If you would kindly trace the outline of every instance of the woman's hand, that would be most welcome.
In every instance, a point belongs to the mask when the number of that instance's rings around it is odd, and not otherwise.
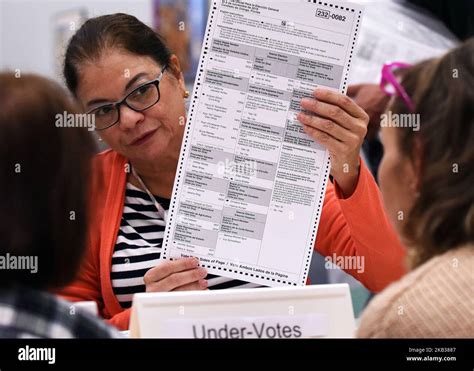
[[[186,258],[173,261],[163,261],[155,267],[147,271],[144,277],[144,281],[146,286],[146,292],[157,292],[180,291],[203,290],[207,289],[208,285],[207,281],[204,279],[207,275],[207,270],[204,268],[199,268],[199,261],[195,258]]]
[[[320,143],[329,151],[331,158],[331,174],[336,181],[345,198],[349,198],[355,190],[358,181],[360,165],[359,158],[361,147],[367,132],[369,117],[354,101],[345,95],[331,90],[323,89],[317,89],[313,94],[314,98],[304,98],[301,102],[302,109],[306,111],[298,114],[297,118],[303,125],[304,131],[316,141]]]
[[[362,84],[352,85],[348,87],[347,95],[353,99],[355,103],[361,107],[369,116],[369,120],[367,138],[372,139],[376,138],[380,130],[381,115],[385,112],[388,102],[389,104],[390,97],[381,90],[379,84]]]

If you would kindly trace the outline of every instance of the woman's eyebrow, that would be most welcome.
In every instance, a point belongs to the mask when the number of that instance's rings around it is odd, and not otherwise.
[[[144,72],[141,72],[136,75],[131,79],[129,80],[124,89],[124,95],[130,88],[130,87],[143,77],[148,76],[148,73]],[[88,108],[90,106],[99,104],[104,103],[113,103],[109,100],[104,98],[95,98],[87,103]]]
[[[125,94],[129,88],[136,82],[141,78],[147,76],[148,76],[148,74],[144,72],[143,72],[136,75],[131,79],[130,80],[126,85],[124,91]]]

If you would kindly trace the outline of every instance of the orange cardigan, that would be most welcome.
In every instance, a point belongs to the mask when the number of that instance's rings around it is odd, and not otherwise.
[[[360,174],[355,193],[349,199],[341,199],[336,185],[328,184],[315,246],[316,250],[324,256],[365,256],[365,269],[361,274],[354,270],[345,270],[360,281],[370,290],[376,292],[380,291],[392,282],[398,280],[405,272],[403,265],[405,251],[391,227],[383,210],[379,190],[372,176],[362,161]],[[113,292],[111,281],[111,260],[121,220],[125,196],[127,159],[113,151],[109,150],[97,155],[94,161],[91,200],[91,211],[87,250],[76,281],[59,293],[70,301],[95,301],[103,318],[121,330],[128,330],[130,311],[122,309]]]

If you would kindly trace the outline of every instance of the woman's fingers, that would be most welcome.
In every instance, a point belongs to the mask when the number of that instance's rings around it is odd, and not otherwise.
[[[314,92],[314,96],[318,99],[302,99],[301,104],[302,109],[309,113],[303,112],[297,115],[297,119],[304,124],[325,133],[339,141],[343,142],[346,148],[346,152],[352,152],[360,146],[364,139],[367,132],[368,115],[351,99],[340,93],[329,90],[318,89]]]
[[[303,129],[305,133],[321,144],[332,154],[336,154],[341,153],[344,149],[344,144],[330,135],[309,125],[303,125]]]
[[[354,132],[343,127],[331,120],[316,116],[308,115],[304,113],[299,113],[297,119],[304,125],[303,128],[309,127],[316,130],[305,130],[306,133],[323,145],[333,154],[342,154],[357,149],[360,144],[362,139]]]
[[[207,282],[205,278],[207,275],[207,270],[204,268],[199,268],[199,261],[195,258],[188,258],[172,261],[166,261],[162,262],[147,272],[144,277],[147,292],[161,292],[189,290],[202,290],[207,288]]]
[[[316,89],[313,94],[316,100],[324,102],[338,107],[342,109],[346,112],[351,116],[365,120],[366,118],[368,121],[368,116],[364,110],[359,106],[350,98],[348,96],[332,90],[324,89]]]
[[[306,98],[301,100],[301,106],[304,111],[298,114],[297,118],[303,125],[304,131],[311,137],[323,145],[329,152],[331,156],[331,174],[337,182],[345,197],[349,197],[354,191],[357,184],[360,166],[360,149],[366,135],[369,116],[352,99],[340,93],[331,90],[317,89],[313,94],[314,98]]]
[[[352,117],[344,110],[338,106],[327,103],[313,99],[305,98],[301,100],[301,105],[302,109],[318,116],[324,118],[331,120],[335,122],[346,129],[350,129],[354,120],[354,117]]]
[[[334,121],[316,116],[310,115],[304,113],[300,113],[297,118],[302,123],[306,126],[310,126],[311,127],[327,134],[333,138],[339,141],[343,141],[346,136],[346,130],[342,127],[335,123]]]
[[[174,273],[161,280],[147,285],[147,292],[166,292],[175,290],[184,286],[202,281],[207,275],[207,270],[204,268],[195,268],[195,269]]]
[[[154,282],[159,281],[175,273],[197,268],[199,264],[198,259],[194,258],[186,258],[173,261],[164,261],[160,263],[155,267],[147,271],[144,277],[145,284]]]

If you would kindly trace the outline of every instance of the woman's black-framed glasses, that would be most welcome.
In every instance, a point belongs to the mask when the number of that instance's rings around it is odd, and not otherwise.
[[[161,71],[159,76],[154,80],[150,81],[139,86],[129,93],[120,101],[113,103],[108,103],[95,108],[86,113],[89,114],[94,115],[95,121],[95,130],[100,131],[105,130],[117,124],[120,120],[120,106],[124,104],[129,108],[137,112],[142,112],[150,108],[159,102],[160,96],[159,84],[162,79],[167,66],[164,66]]]

